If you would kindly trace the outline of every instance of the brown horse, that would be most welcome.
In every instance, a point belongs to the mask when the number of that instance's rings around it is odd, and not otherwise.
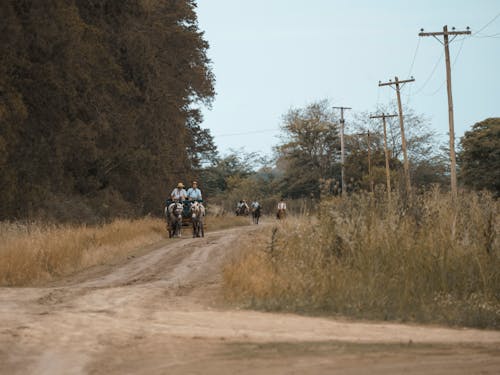
[[[261,208],[259,204],[255,202],[251,205],[252,220],[254,224],[258,224],[260,216],[261,216]]]
[[[286,209],[278,209],[277,212],[276,216],[278,220],[281,220],[285,219],[286,215]]]

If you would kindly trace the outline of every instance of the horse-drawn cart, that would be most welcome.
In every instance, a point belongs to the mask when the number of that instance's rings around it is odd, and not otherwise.
[[[175,202],[170,199],[166,200],[165,213],[167,224],[167,229],[170,237],[181,237],[182,226],[192,226],[193,230],[193,237],[204,237],[204,222],[205,210],[202,200],[190,201],[186,200],[181,202]]]

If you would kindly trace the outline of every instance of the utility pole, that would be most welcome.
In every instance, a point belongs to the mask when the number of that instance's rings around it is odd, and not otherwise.
[[[341,117],[340,122],[341,126],[341,130],[340,134],[341,138],[341,190],[342,188],[341,193],[344,198],[346,195],[345,173],[344,156],[344,127],[345,123],[344,118],[344,110],[349,110],[353,108],[347,107],[333,107],[333,109],[340,109],[341,111]]]
[[[399,119],[401,135],[404,160],[404,171],[405,175],[406,187],[407,194],[411,193],[411,185],[409,169],[409,163],[407,155],[406,141],[405,137],[404,128],[404,124],[402,106],[401,102],[400,89],[404,84],[416,81],[412,76],[410,79],[400,81],[396,75],[394,83],[390,79],[389,82],[383,83],[379,80],[379,86],[390,86],[395,85],[395,90],[397,94],[397,98],[399,114]]]
[[[449,44],[455,39],[457,35],[470,35],[471,32],[468,26],[465,31],[455,31],[454,26],[450,32],[446,24],[441,32],[426,32],[422,29],[418,36],[432,36],[442,44],[444,45],[445,50],[446,72],[447,83],[448,105],[450,147],[451,175],[451,190],[453,198],[457,198],[457,188],[456,165],[455,144],[454,125],[453,102],[452,96],[451,77],[450,57],[449,50]],[[443,36],[443,42],[437,37],[438,36]],[[453,36],[450,42],[449,37],[450,35]]]
[[[386,118],[397,117],[399,116],[396,114],[391,115],[387,115],[384,113],[380,114],[382,115],[374,115],[369,117],[372,118],[382,118],[383,122],[384,140],[385,165],[386,167],[386,182],[388,197],[389,202],[391,202],[391,189],[390,174],[389,157],[389,153],[387,145],[387,137],[386,122]]]
[[[370,132],[368,129],[367,133],[368,159],[368,169],[370,185],[370,189],[373,194],[374,191],[374,184],[372,176],[371,161],[371,147],[370,136]]]

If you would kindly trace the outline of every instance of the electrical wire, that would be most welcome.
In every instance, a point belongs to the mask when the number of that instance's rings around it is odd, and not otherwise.
[[[464,44],[465,38],[461,40],[461,43],[458,51],[454,58],[452,63],[451,66],[453,68],[457,62],[461,52]],[[442,88],[446,82],[446,78],[445,80],[443,80],[439,87],[436,90],[429,94],[424,93],[425,96],[433,96],[439,92]]]
[[[432,70],[424,82],[423,85],[418,88],[413,94],[414,95],[416,95],[420,93],[427,85],[430,81],[436,71],[438,66],[442,59],[444,55],[444,50],[440,55],[434,66]]]
[[[419,48],[420,43],[422,38],[418,37],[417,45],[415,50],[412,62],[410,66],[409,71],[407,75],[409,78],[413,72],[413,69],[416,59]]]
[[[500,12],[495,16],[488,22],[482,27],[479,30],[472,34],[472,36],[475,36],[486,28],[492,23],[499,17],[500,17]]]
[[[500,33],[494,33],[496,34],[485,35],[473,36],[473,38],[491,38],[498,39],[500,37]]]
[[[420,36],[419,38],[418,36],[417,44],[413,57],[413,59],[408,72],[407,77],[408,77],[412,76],[413,70],[419,48],[421,40]],[[412,85],[410,85],[406,99],[406,106],[408,106],[411,97]]]

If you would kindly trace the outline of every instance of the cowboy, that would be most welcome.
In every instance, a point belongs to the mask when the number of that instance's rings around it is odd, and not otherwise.
[[[249,209],[249,207],[245,199],[243,199],[242,202],[241,208],[246,210],[247,212]]]
[[[198,187],[197,181],[192,181],[192,187],[190,187],[187,191],[187,199],[192,201],[196,200],[197,201],[201,201],[202,199],[202,195],[201,191]]]
[[[248,213],[249,209],[249,207],[247,203],[246,204],[246,200],[243,199],[239,201],[237,205],[237,209],[236,211],[237,215]]]
[[[280,210],[286,210],[286,204],[283,198],[281,198],[280,202],[278,204],[277,209]]]
[[[276,215],[277,219],[282,219],[286,213],[286,204],[283,198],[281,198],[277,206],[277,211]]]
[[[171,195],[171,199],[174,201],[181,201],[186,200],[187,196],[186,189],[185,191],[184,186],[182,182],[179,182],[176,188],[172,191]]]
[[[243,206],[244,205],[243,200],[240,200],[237,204],[237,210],[241,209]]]
[[[254,209],[256,209],[260,208],[260,203],[258,201],[254,201],[251,203],[251,207]]]

